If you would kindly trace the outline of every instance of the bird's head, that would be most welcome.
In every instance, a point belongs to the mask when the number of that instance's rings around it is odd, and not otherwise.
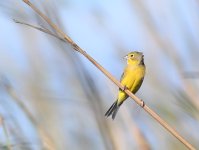
[[[133,64],[135,65],[138,64],[136,65],[140,64],[144,64],[144,56],[142,52],[134,51],[135,52],[131,52],[127,54],[124,58],[127,59],[127,64]]]

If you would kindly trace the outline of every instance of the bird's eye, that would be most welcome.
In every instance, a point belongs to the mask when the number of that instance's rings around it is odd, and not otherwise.
[[[134,57],[133,53],[132,55],[131,53],[131,57]]]

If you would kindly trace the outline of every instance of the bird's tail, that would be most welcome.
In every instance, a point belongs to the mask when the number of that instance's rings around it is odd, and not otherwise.
[[[117,101],[115,101],[108,110],[105,114],[105,116],[109,117],[111,114],[112,116],[113,121],[119,109],[121,104],[119,104],[118,106]]]

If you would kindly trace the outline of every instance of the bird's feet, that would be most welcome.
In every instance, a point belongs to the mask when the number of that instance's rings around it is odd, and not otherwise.
[[[123,91],[127,90],[128,88],[125,84],[122,90]]]
[[[142,109],[145,105],[145,102],[141,99],[140,107],[141,105]]]

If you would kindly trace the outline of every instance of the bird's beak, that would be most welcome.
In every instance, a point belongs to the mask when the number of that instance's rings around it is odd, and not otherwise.
[[[128,59],[128,55],[127,55],[122,58],[127,59]]]

